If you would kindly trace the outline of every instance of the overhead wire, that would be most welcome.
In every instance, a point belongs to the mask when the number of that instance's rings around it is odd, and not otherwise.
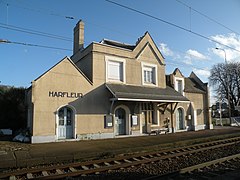
[[[11,30],[20,32],[30,34],[46,37],[65,41],[73,42],[70,38],[58,35],[48,33],[34,30],[33,29],[29,29],[20,27],[7,24],[1,23],[0,21],[0,28],[8,29]]]
[[[34,11],[40,13],[48,13],[46,14],[50,15],[63,18],[71,20],[76,19],[72,16],[67,16],[62,14],[51,12],[50,11],[50,10],[43,9],[43,7],[40,11],[40,9],[36,9],[27,7],[21,5],[17,5],[12,3],[7,2],[7,3],[3,1],[0,2],[7,5],[8,8],[10,5],[13,6],[27,10]]]
[[[62,40],[71,41],[71,42],[73,41],[69,38],[52,34],[38,31],[33,30],[19,27],[11,25],[7,25],[2,23],[0,23],[0,28],[4,28],[13,30],[26,33],[38,35],[48,37]],[[16,44],[26,45],[30,46],[41,47],[47,48],[64,50],[71,51],[70,49],[61,48],[55,47],[46,46],[42,45],[33,44],[18,42],[11,42],[11,43]],[[42,11],[36,9],[28,8],[21,6],[17,6],[16,4],[16,7],[18,7],[26,9],[43,13]],[[56,15],[62,17],[68,17],[64,15],[59,15],[52,13],[48,13],[48,15]],[[87,22],[87,23],[92,24],[96,26],[98,26],[102,28],[107,28],[102,26],[94,24],[96,23],[91,23]],[[181,29],[186,30],[188,29],[183,28],[180,26],[176,25],[177,27]],[[156,19],[154,16],[143,13],[151,17]],[[163,22],[168,23],[170,23],[166,21],[164,19]],[[69,16],[70,18],[71,19],[75,19],[70,17],[72,17],[73,16]],[[117,31],[118,33],[122,33],[123,32]],[[125,34],[130,36],[130,34],[123,33]],[[9,3],[4,3],[7,4],[9,7]],[[175,25],[172,23],[169,24],[171,25]],[[196,67],[194,67],[200,69],[202,68]],[[191,23],[190,25],[190,29],[191,29]],[[114,1],[110,1],[108,2],[112,2]],[[172,63],[173,65],[176,63]],[[113,29],[110,30],[113,31]],[[187,30],[189,31],[191,31],[191,30]],[[195,55],[190,55],[193,56]],[[187,65],[189,66],[188,63]],[[195,66],[190,66],[193,67]],[[159,19],[158,17],[157,19]],[[133,36],[132,34],[131,36]],[[10,41],[8,42],[10,43]],[[186,54],[185,52],[184,54]],[[195,57],[197,57],[196,55]],[[140,11],[139,12],[140,14]],[[1,26],[2,25],[4,26]]]
[[[144,12],[127,6],[116,2],[111,0],[105,0],[105,1],[113,4],[123,8],[137,13],[148,17],[156,20],[169,25],[182,30],[188,32],[204,39],[208,40],[212,42],[214,42],[228,48],[233,50],[236,51],[240,52],[240,50],[236,49],[233,47],[227,45],[215,40],[201,34],[193,31],[190,29],[186,29],[188,28],[183,27],[171,22],[165,20],[152,15]]]
[[[0,43],[2,43],[15,44],[28,46],[37,47],[46,48],[51,49],[62,50],[69,51],[73,51],[70,49],[63,48],[57,47],[55,47],[43,45],[36,44],[26,43],[13,41],[5,40],[1,40],[0,38]]]
[[[175,0],[178,2],[183,5],[199,14],[209,20],[219,25],[232,32],[236,34],[240,35],[240,33],[239,33],[223,24],[214,19],[203,13],[197,10],[183,2],[179,0]]]

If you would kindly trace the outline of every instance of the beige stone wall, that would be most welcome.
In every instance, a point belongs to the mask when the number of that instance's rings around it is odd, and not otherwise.
[[[83,93],[83,95],[87,94],[92,88],[92,86],[86,79],[73,65],[68,59],[65,59],[59,63],[51,69],[51,70],[44,74],[37,80],[32,82],[32,102],[34,106],[33,119],[34,119],[33,126],[33,136],[55,135],[56,125],[56,115],[58,108],[62,107],[62,106],[70,104],[77,100],[76,98],[58,97],[49,97],[49,91],[57,92],[61,91],[62,92],[76,92]]]
[[[206,124],[205,116],[206,112],[203,112],[206,110],[205,105],[204,94],[196,93],[185,93],[185,96],[194,103],[194,107],[197,112],[197,125],[202,125]]]
[[[82,58],[81,61],[77,61],[76,64],[79,69],[81,69],[81,70],[89,79],[89,80],[93,81],[93,71],[92,67],[93,67],[92,65],[93,61],[92,54],[88,54]]]
[[[120,48],[116,48],[96,43],[93,46],[93,82],[95,86],[101,85],[102,84],[106,82],[106,56],[115,58],[113,57],[124,59],[126,63],[125,68],[126,84],[137,85],[142,85],[142,64],[140,63],[147,63],[152,64],[157,66],[158,87],[163,88],[167,87],[166,86],[165,79],[165,65],[161,64],[156,56],[153,51],[149,46],[143,47],[141,54],[137,57],[134,56],[134,52],[128,51],[129,50],[124,50]]]

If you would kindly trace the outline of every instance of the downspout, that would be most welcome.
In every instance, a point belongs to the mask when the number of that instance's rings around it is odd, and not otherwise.
[[[171,102],[171,123],[172,133],[174,133],[173,119],[173,104]]]

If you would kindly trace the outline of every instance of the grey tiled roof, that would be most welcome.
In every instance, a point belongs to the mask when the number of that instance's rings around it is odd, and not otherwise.
[[[152,87],[138,86],[129,85],[115,84],[108,84],[107,82],[106,86],[112,94],[113,94],[114,98],[121,99],[127,99],[137,101],[144,101],[144,100],[164,102],[164,101],[169,102],[184,102],[182,101],[188,102],[189,100],[185,97],[176,91],[172,88],[168,86],[165,88]]]
[[[132,50],[136,47],[136,45],[132,45],[126,44],[111,40],[104,39],[104,41],[103,39],[100,43],[109,45],[122,48]]]
[[[185,78],[185,87],[184,92],[197,93],[205,93],[207,92],[203,89],[205,88],[203,87],[192,78]]]

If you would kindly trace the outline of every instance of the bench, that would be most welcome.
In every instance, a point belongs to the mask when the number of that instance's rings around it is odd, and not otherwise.
[[[161,128],[159,129],[151,129],[151,132],[148,134],[151,135],[153,134],[158,135],[163,133],[166,134],[170,131],[169,130],[168,128]]]

